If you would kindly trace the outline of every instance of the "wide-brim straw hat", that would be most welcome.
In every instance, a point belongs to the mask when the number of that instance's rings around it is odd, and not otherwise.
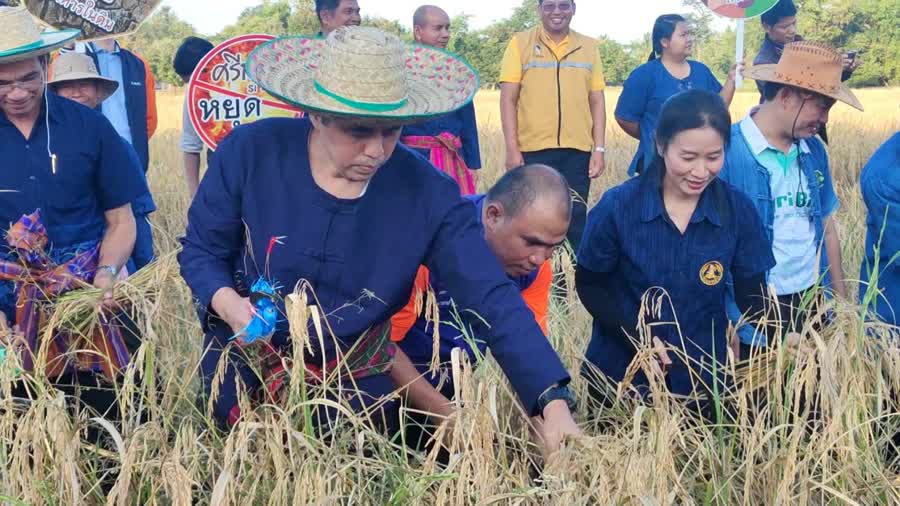
[[[51,72],[53,79],[47,83],[52,87],[61,83],[84,80],[89,80],[97,83],[99,91],[98,101],[102,102],[114,94],[120,85],[117,81],[100,75],[92,58],[85,54],[74,52],[67,52],[59,55],[52,64]]]
[[[56,31],[43,31],[24,6],[17,7],[0,7],[0,64],[20,61],[50,53],[55,50],[65,45],[79,36],[80,31],[75,29]]]
[[[825,44],[808,41],[801,41],[786,44],[782,55],[777,64],[756,65],[749,68],[746,74],[749,78],[760,81],[773,82],[808,90],[845,103],[861,111],[865,110],[860,101],[841,80],[843,69],[843,55],[835,49]]]
[[[479,78],[474,69],[459,56],[435,48],[414,44],[405,44],[396,36],[375,28],[348,26],[331,32],[327,38],[296,36],[276,39],[259,46],[248,58],[246,65],[249,76],[268,93],[305,111],[335,116],[378,119],[390,123],[411,123],[450,113],[471,102],[479,86]]]

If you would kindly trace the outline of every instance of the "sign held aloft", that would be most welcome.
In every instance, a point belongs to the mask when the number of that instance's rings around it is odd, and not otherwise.
[[[209,149],[215,150],[220,142],[238,126],[267,118],[282,117],[299,117],[302,112],[270,95],[248,77],[245,66],[246,59],[258,46],[275,38],[264,34],[251,34],[233,38],[218,45],[201,60],[192,75],[188,89],[188,105],[191,122],[197,133]]]
[[[717,14],[721,16],[736,19],[736,62],[741,63],[744,58],[744,44],[745,28],[744,24],[746,19],[758,17],[770,10],[777,5],[779,0],[703,0],[704,4]],[[740,88],[742,80],[742,76],[738,73],[735,77],[736,88]]]
[[[137,30],[141,23],[147,19],[162,0],[23,0],[30,13],[55,29],[79,29],[82,33],[80,41],[90,41],[126,35]]]

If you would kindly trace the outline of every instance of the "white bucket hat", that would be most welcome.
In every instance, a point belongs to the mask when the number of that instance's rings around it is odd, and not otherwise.
[[[18,7],[0,7],[0,64],[20,61],[50,53],[72,41],[80,34],[79,30],[43,31],[23,5]]]
[[[459,56],[430,47],[404,43],[396,36],[375,28],[348,26],[331,32],[327,39],[298,36],[280,38],[259,46],[248,58],[246,66],[250,77],[267,92],[303,110],[331,115],[369,118],[401,123],[417,122],[452,112],[471,102],[479,86],[479,78],[473,68]]]

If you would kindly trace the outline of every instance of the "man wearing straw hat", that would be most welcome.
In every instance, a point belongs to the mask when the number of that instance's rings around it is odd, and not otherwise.
[[[458,111],[427,122],[410,125],[404,129],[404,134],[401,140],[405,145],[415,149],[426,157],[439,169],[445,172],[457,182],[463,195],[473,195],[476,191],[476,182],[473,171],[481,168],[481,160],[477,125],[474,106],[471,102]],[[417,8],[414,17],[414,36],[417,43],[445,50],[450,39],[450,19],[447,13],[438,7],[429,5]]]
[[[353,408],[396,430],[396,407],[385,399],[395,388],[388,374],[396,348],[390,341],[390,317],[407,303],[420,264],[442,277],[461,310],[472,309],[492,326],[486,340],[529,415],[544,417],[543,434],[547,450],[555,450],[564,435],[579,433],[570,413],[569,375],[521,297],[488,248],[476,222],[473,203],[460,197],[457,184],[398,142],[403,125],[455,111],[471,101],[479,82],[473,69],[454,56],[427,47],[405,45],[397,37],[374,28],[343,27],[326,38],[288,37],[263,44],[247,60],[248,73],[264,90],[309,112],[309,119],[268,119],[237,128],[221,145],[189,211],[189,223],[179,259],[184,278],[198,300],[206,342],[201,367],[215,417],[230,424],[252,415],[241,408],[244,391],[259,402],[283,402],[287,385],[295,392],[303,380],[307,392],[325,392],[330,400],[343,399]],[[239,350],[247,327],[255,319],[252,300],[265,297],[279,300],[292,290],[315,306],[310,328],[291,328],[290,335],[310,342],[295,350],[285,322],[278,322],[272,336],[260,345],[261,364],[248,364],[247,353]],[[250,293],[262,278],[278,289],[264,293]],[[318,409],[320,426],[338,415],[332,409]]]
[[[0,256],[0,328],[12,323],[20,329],[13,340],[7,331],[4,344],[21,352],[22,370],[35,371],[37,356],[42,360],[41,368],[51,380],[82,373],[112,380],[130,360],[130,352],[122,332],[106,319],[97,334],[89,336],[56,335],[39,350],[39,327],[46,318],[45,299],[91,283],[103,291],[103,302],[111,302],[114,284],[132,252],[136,232],[131,203],[147,192],[146,184],[136,172],[128,168],[132,163],[127,147],[109,122],[99,113],[46,91],[48,53],[79,36],[76,30],[43,33],[24,7],[1,7],[0,12],[0,159],[3,165],[0,176],[0,222],[13,224],[6,234],[7,247]]]
[[[827,124],[829,112],[837,100],[861,110],[862,104],[841,81],[843,55],[827,45],[804,41],[787,44],[778,65],[755,65],[748,70],[748,77],[766,82],[763,103],[734,127],[721,177],[751,197],[763,221],[778,265],[768,274],[768,283],[775,288],[783,331],[800,331],[816,308],[809,301],[820,300],[817,289],[820,285],[845,299],[847,294],[842,266],[841,246],[834,216],[840,206],[833,187],[828,155],[823,143],[814,136]],[[750,346],[762,346],[775,337],[775,330],[755,333],[745,326],[739,332],[745,355],[751,351]],[[739,319],[739,311],[733,306],[729,313],[734,322]]]
[[[49,89],[59,95],[96,110],[101,103],[112,95],[119,86],[117,81],[99,75],[95,64],[88,55],[72,52],[59,55],[51,65],[50,73],[53,77],[48,84]],[[129,269],[132,272],[141,269],[152,261],[154,256],[153,237],[148,216],[157,209],[149,191],[132,203],[132,210],[135,217],[137,232]],[[125,141],[134,167],[146,185],[146,177],[137,154],[133,147]]]

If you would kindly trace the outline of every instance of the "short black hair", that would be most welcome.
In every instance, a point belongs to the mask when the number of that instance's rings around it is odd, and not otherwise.
[[[763,14],[762,13],[761,20],[762,24],[766,26],[773,26],[785,18],[795,16],[798,12],[793,0],[781,0],[771,9]]]
[[[315,11],[318,18],[321,23],[321,13],[324,11],[334,11],[339,7],[341,0],[315,0]]]
[[[514,217],[533,204],[540,197],[550,197],[558,200],[567,216],[571,217],[573,204],[571,194],[567,181],[561,174],[551,167],[543,164],[527,164],[506,172],[492,187],[486,195],[487,202],[495,202],[501,204],[507,216]]]
[[[538,0],[538,5],[541,6],[544,0]],[[570,2],[574,5],[576,4],[575,0],[570,0]]]
[[[176,73],[180,76],[191,76],[199,63],[214,47],[212,43],[205,39],[193,36],[185,38],[175,53],[173,60],[173,66]]]

